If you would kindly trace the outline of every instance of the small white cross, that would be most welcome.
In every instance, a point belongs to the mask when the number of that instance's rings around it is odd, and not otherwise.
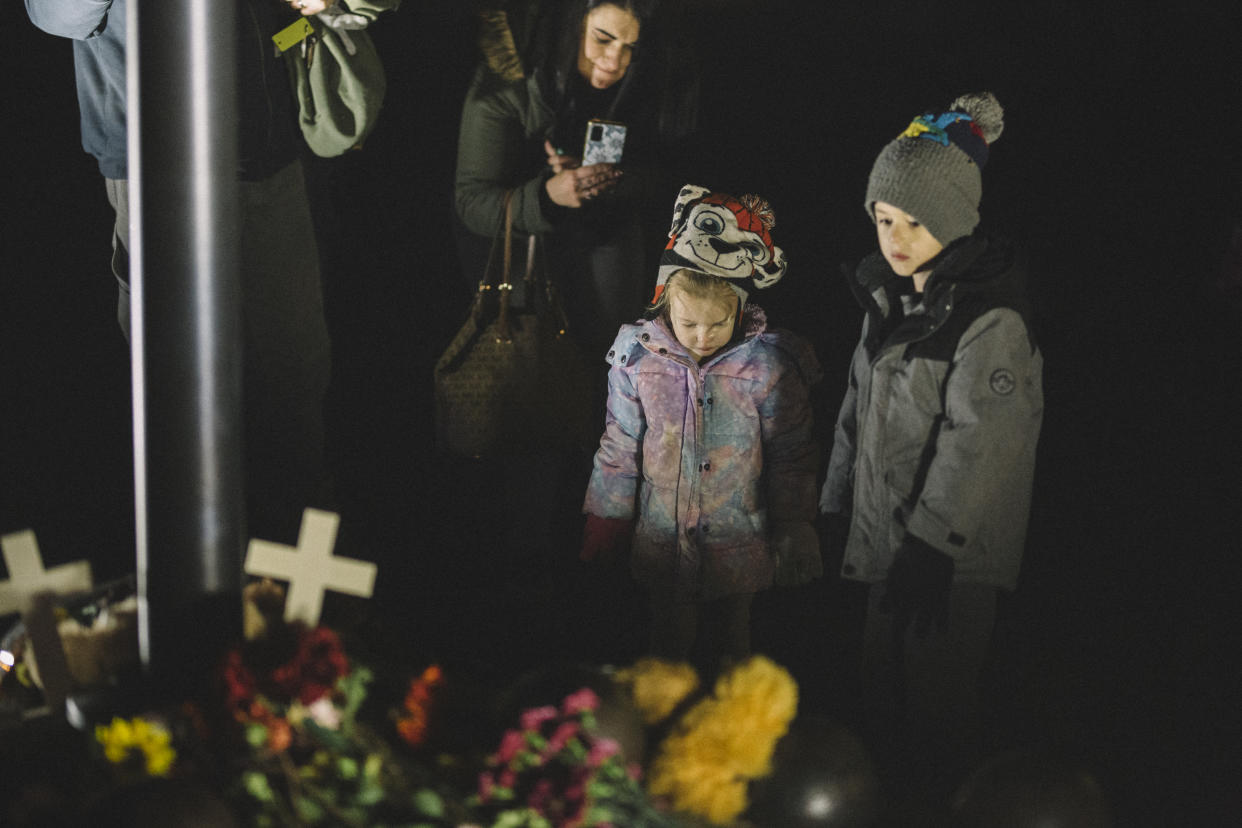
[[[92,586],[92,575],[89,561],[77,561],[48,569],[44,568],[34,532],[30,529],[0,536],[0,547],[9,576],[9,580],[0,582],[0,615],[15,612],[24,612],[29,608],[32,598],[37,593],[46,591],[61,595],[90,590]]]
[[[311,627],[318,625],[325,591],[329,590],[364,597],[371,597],[377,568],[374,563],[333,556],[332,551],[339,523],[339,514],[314,509],[305,509],[296,548],[254,538],[249,543],[244,568],[246,574],[288,581],[289,587],[285,605],[285,621],[301,620]]]

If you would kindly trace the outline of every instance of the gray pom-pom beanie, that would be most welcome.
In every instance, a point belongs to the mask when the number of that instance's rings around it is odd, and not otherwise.
[[[987,161],[989,145],[999,137],[1003,129],[1003,108],[991,92],[962,95],[945,112],[921,114],[879,154],[870,173],[864,207],[874,223],[874,205],[878,200],[890,204],[916,218],[943,246],[972,233],[979,221],[978,209],[982,193],[981,169]]]

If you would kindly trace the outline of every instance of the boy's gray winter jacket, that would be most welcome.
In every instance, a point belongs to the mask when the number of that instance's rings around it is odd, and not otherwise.
[[[1037,442],[1043,417],[1042,358],[1031,331],[1022,267],[1010,245],[975,236],[950,247],[929,278],[922,297],[909,293],[912,280],[895,275],[877,252],[858,265],[850,285],[867,312],[835,430],[834,443],[819,506],[820,512],[850,515],[850,528],[841,574],[865,582],[883,581],[904,534],[910,533],[955,559],[955,580],[1014,589],[1022,559],[1030,507]]]

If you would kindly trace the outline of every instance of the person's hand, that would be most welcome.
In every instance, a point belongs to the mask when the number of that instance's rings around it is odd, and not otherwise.
[[[324,11],[329,7],[335,4],[336,0],[286,0],[288,5],[303,16],[312,16],[320,13]]]
[[[799,586],[823,575],[823,568],[817,533],[811,522],[793,521],[778,521],[773,524],[770,534],[769,545],[775,559],[774,580],[777,586]]]
[[[850,515],[837,512],[827,512],[818,514],[816,525],[821,555],[826,570],[839,570],[843,562],[845,549],[849,537]]]
[[[610,566],[628,554],[633,532],[633,518],[607,518],[587,513],[584,528],[582,545],[579,555],[580,560],[588,563],[593,562],[603,566]]]
[[[581,163],[581,159],[577,157],[562,153],[555,148],[550,141],[545,139],[544,146],[547,157],[547,164],[554,174],[579,167]]]
[[[881,600],[880,609],[886,613],[895,614],[899,635],[903,638],[908,627],[913,621],[915,636],[924,639],[934,626],[943,633],[948,626],[949,594],[955,568],[954,559],[911,534],[906,534],[897,552],[886,578],[886,591]]]
[[[612,188],[622,173],[615,165],[602,163],[597,164],[564,169],[550,177],[545,184],[549,196],[553,202],[561,206],[572,208],[580,208],[585,203]]]

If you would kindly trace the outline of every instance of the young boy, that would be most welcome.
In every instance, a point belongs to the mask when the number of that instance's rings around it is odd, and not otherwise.
[[[819,510],[843,530],[824,533],[825,539],[844,536],[842,576],[881,587],[870,591],[863,646],[864,705],[880,751],[920,763],[917,771],[957,773],[956,762],[968,762],[981,723],[976,687],[992,633],[998,590],[1014,590],[1023,553],[1042,412],[1042,358],[1032,335],[1023,267],[1012,245],[978,232],[981,170],[1003,127],[1003,112],[994,95],[987,93],[960,97],[947,111],[919,116],[879,154],[871,171],[864,206],[876,226],[880,250],[859,263],[850,286],[866,313],[839,416]]]

